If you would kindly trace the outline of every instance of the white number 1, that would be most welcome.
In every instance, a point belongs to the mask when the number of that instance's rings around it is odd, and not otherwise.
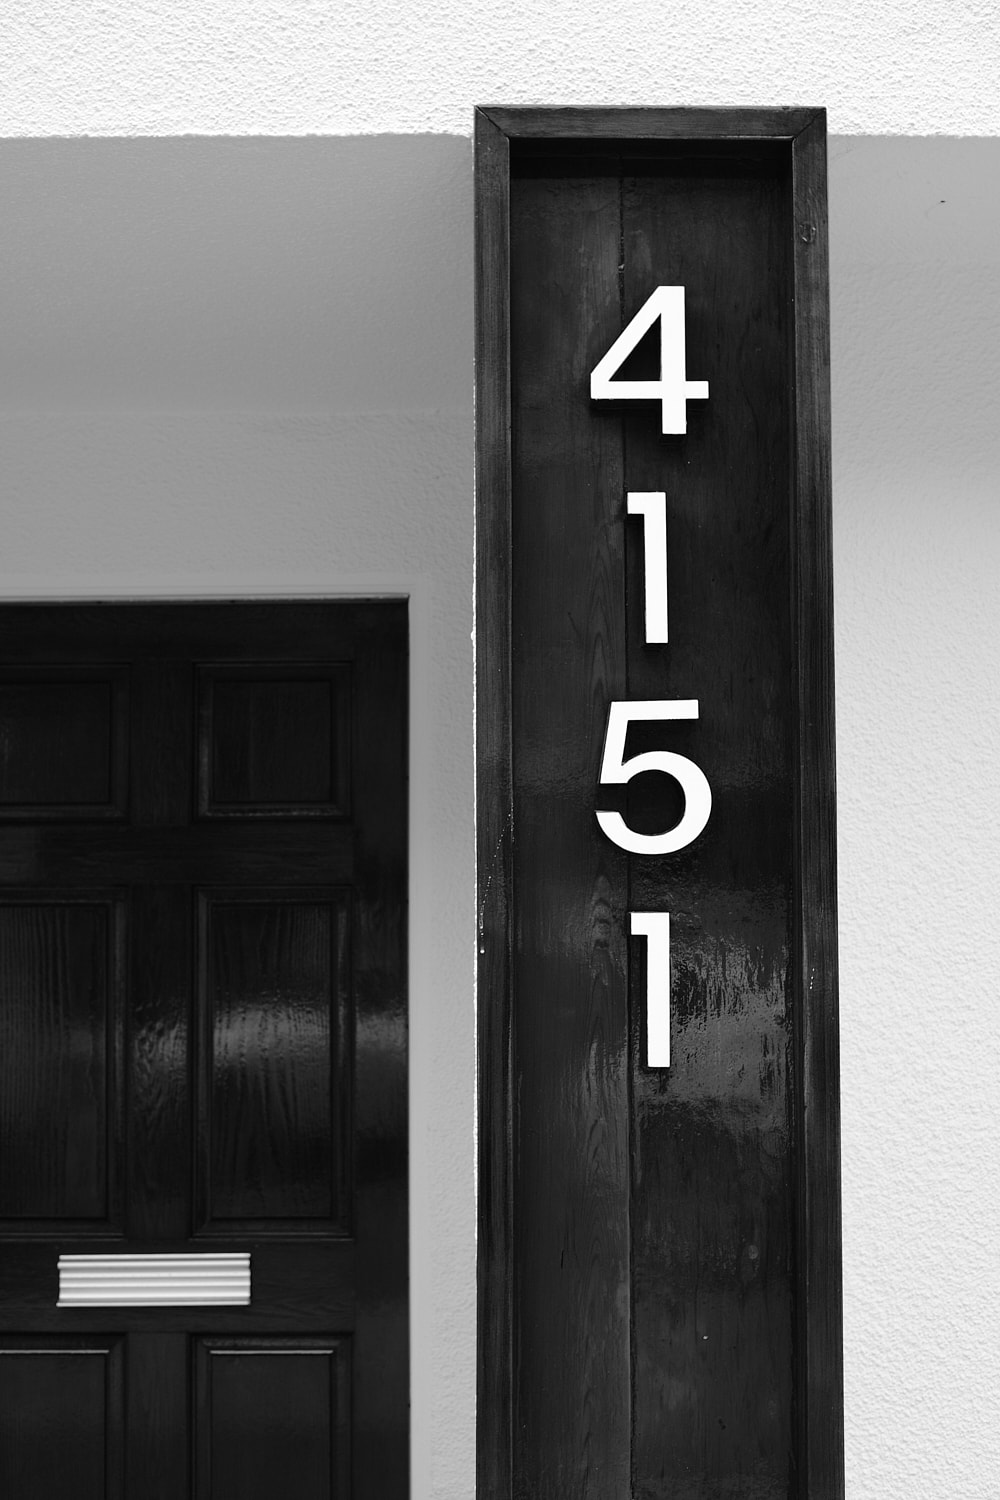
[[[595,367],[591,375],[590,393],[593,400],[649,399],[660,400],[663,434],[686,434],[686,401],[693,399],[708,399],[708,381],[689,381],[686,374],[685,315],[685,287],[665,284],[656,288]],[[657,319],[660,323],[660,374],[657,380],[615,380],[614,375]]]
[[[627,497],[627,511],[629,515],[642,515],[644,519],[644,595],[645,639],[646,643],[666,643],[668,639],[666,492],[628,492]]]
[[[664,912],[631,912],[630,927],[632,935],[645,936],[647,940],[646,970],[647,1062],[648,1067],[669,1067],[671,1060],[670,1040],[671,1022],[670,915]]]

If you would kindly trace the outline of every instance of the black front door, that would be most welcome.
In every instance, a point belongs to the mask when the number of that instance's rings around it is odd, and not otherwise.
[[[3,606],[0,617],[0,1492],[11,1500],[275,1500],[393,1500],[408,1493],[405,922],[407,606],[394,602]]]

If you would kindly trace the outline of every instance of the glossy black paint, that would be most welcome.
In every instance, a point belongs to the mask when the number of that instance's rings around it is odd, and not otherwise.
[[[791,363],[787,175],[778,164],[726,169],[721,161],[703,174],[623,177],[624,313],[629,317],[663,267],[688,290],[687,333],[692,375],[706,368],[711,400],[690,404],[687,436],[664,440],[647,407],[624,410],[625,487],[667,491],[671,640],[666,647],[647,647],[642,636],[642,536],[630,525],[625,608],[629,627],[622,697],[698,698],[701,717],[659,737],[700,765],[713,788],[713,814],[704,834],[677,856],[631,861],[629,907],[670,911],[674,1058],[668,1073],[644,1066],[643,987],[632,975],[632,1271],[634,1378],[634,1494],[653,1500],[670,1477],[677,1496],[734,1491],[756,1500],[783,1500],[793,1486],[794,1294],[794,1055],[788,975],[792,937],[794,787],[789,496]],[[658,802],[657,778],[647,777],[632,800]]]
[[[842,1491],[832,706],[823,116],[815,111],[489,111],[478,115],[478,612],[480,888],[480,1499],[632,1496],[637,1500],[834,1500]],[[697,697],[699,720],[630,734],[628,753],[658,745],[690,756],[709,776],[715,804],[708,828],[687,850],[659,859],[623,855],[597,829],[594,807],[616,805],[636,828],[665,828],[681,811],[661,776],[639,777],[623,796],[597,786],[610,700]],[[710,380],[711,401],[688,405],[688,436],[662,438],[655,405],[590,403],[588,373],[656,284],[687,285],[688,377]],[[671,912],[675,1056],[669,1072],[645,1067],[644,945],[627,937],[629,910]],[[625,517],[626,490],[667,491],[671,644],[647,647],[642,634],[642,525]]]
[[[123,1350],[120,1338],[4,1338],[0,1347],[0,1411],[3,1415],[3,1441],[0,1445],[0,1485],[4,1494],[13,1497],[73,1495],[81,1500],[123,1500]]]
[[[11,1455],[9,1494],[143,1495],[154,1500],[285,1493],[375,1500],[408,1493],[405,888],[407,712],[406,605],[391,603],[6,606],[0,612],[0,735],[12,771],[0,781],[0,985],[4,1143],[0,1195],[0,1453]],[[59,1252],[250,1249],[254,1295],[250,1308],[57,1308]]]
[[[218,1500],[271,1500],[275,1494],[295,1495],[296,1500],[337,1500],[350,1493],[350,1348],[348,1340],[200,1339],[195,1344],[195,1382],[198,1406],[209,1415],[199,1430],[196,1457],[198,1492]]]

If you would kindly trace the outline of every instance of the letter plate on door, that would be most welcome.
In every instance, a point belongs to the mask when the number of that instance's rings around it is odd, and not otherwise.
[[[251,1300],[251,1258],[249,1253],[130,1255],[61,1255],[58,1261],[59,1283],[58,1306],[144,1306],[249,1305]]]

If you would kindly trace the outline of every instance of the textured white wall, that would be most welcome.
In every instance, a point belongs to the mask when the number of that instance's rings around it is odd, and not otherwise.
[[[474,103],[687,104],[826,104],[833,130],[846,133],[987,135],[1000,131],[1000,14],[994,0],[733,0],[713,5],[696,0],[424,0],[381,0],[254,0],[7,0],[0,35],[0,134],[335,134],[430,131],[465,132]]]
[[[1000,217],[994,186],[1000,174],[1000,141],[833,142],[831,172],[835,582],[837,668],[847,1464],[849,1500],[995,1500],[1000,1493],[1000,1184],[996,1141],[1000,1116],[1000,861],[1000,706],[996,689],[1000,635]]]
[[[0,596],[406,590],[413,594],[413,1136],[414,1500],[469,1500],[473,1492],[474,1366],[471,672],[471,160],[467,142],[439,136],[360,140],[19,141],[0,145]],[[1000,1393],[1000,1187],[995,1169],[1000,1020],[996,814],[1000,792],[1000,723],[994,686],[1000,623],[1000,205],[1000,141],[834,139],[831,151],[832,281],[844,1132],[848,1500],[996,1500]],[[427,96],[447,93],[435,74]]]

